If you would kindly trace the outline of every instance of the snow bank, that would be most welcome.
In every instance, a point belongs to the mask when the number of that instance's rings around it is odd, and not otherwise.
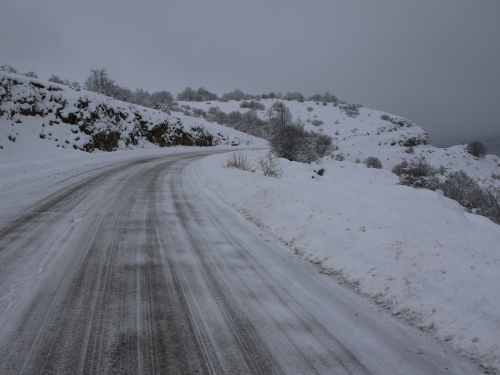
[[[483,366],[500,370],[500,277],[500,227],[485,218],[467,213],[455,202],[435,192],[396,185],[398,177],[387,171],[367,168],[361,163],[324,161],[321,166],[311,166],[282,160],[285,176],[280,179],[264,177],[258,170],[254,173],[222,168],[226,155],[207,157],[197,165],[195,171],[202,184],[212,191],[220,198],[286,244],[291,250],[318,265],[322,273],[338,275],[360,293],[370,296],[379,304],[424,330],[432,331],[441,339],[450,342],[454,350],[481,361]],[[326,167],[326,173],[322,178],[313,172]]]

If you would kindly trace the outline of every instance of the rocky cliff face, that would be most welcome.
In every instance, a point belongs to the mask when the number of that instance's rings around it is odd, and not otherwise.
[[[30,126],[39,132],[40,138],[54,142],[59,147],[72,148],[90,152],[96,149],[106,151],[142,147],[149,143],[163,147],[179,145],[192,146],[212,146],[218,144],[234,144],[242,142],[219,133],[213,134],[201,126],[185,126],[178,118],[159,111],[115,100],[105,96],[85,91],[77,91],[65,86],[4,72],[0,72],[0,143],[15,142],[18,135],[17,129],[21,126]]]

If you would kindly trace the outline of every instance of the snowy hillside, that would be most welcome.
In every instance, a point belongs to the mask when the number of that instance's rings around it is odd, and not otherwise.
[[[466,146],[460,145],[447,148],[438,148],[428,144],[426,132],[419,126],[407,119],[380,111],[366,108],[329,103],[306,101],[305,102],[280,100],[290,109],[294,121],[300,117],[306,130],[322,133],[330,136],[339,149],[335,154],[341,154],[344,159],[351,161],[362,161],[370,156],[378,157],[382,163],[384,169],[389,171],[404,160],[409,160],[424,156],[430,164],[438,168],[443,165],[445,173],[463,170],[470,176],[478,180],[483,186],[498,185],[500,181],[491,176],[500,175],[500,157],[493,155],[487,155],[483,158],[478,158],[471,155],[466,151]],[[208,112],[210,107],[217,107],[226,114],[234,111],[247,112],[251,109],[240,107],[241,101],[232,100],[227,102],[214,101],[208,102],[179,102],[180,107],[187,106],[192,109],[197,108]],[[266,112],[278,99],[264,99],[257,102],[264,105],[265,109],[257,111],[258,116],[263,120],[267,121]],[[407,153],[410,145],[413,149],[413,153]]]
[[[140,148],[150,148],[179,145],[194,146],[230,145],[262,143],[259,139],[216,124],[190,118],[183,122],[178,118],[159,111],[115,100],[105,96],[86,91],[76,91],[66,86],[0,71],[0,161],[14,160],[27,154],[33,155],[37,148],[41,148],[40,155],[54,152],[54,147],[92,152],[96,150],[110,151]]]
[[[253,172],[223,167],[226,155],[217,155],[205,159],[196,167],[195,174],[203,185],[219,198],[236,209],[268,233],[282,241],[293,253],[318,266],[319,273],[339,276],[339,283],[345,283],[358,292],[371,298],[390,313],[425,331],[430,332],[450,344],[450,349],[479,362],[492,373],[500,370],[500,301],[499,297],[500,283],[500,227],[484,217],[467,213],[459,204],[437,192],[397,185],[397,176],[384,170],[370,168],[347,160],[341,161],[323,159],[319,165],[308,165],[280,159],[283,169],[283,178],[264,177],[258,169]],[[248,160],[255,161],[259,156],[254,152],[249,154]],[[322,177],[315,172],[321,168],[327,170]],[[450,163],[463,156],[449,157]]]
[[[326,134],[332,137],[339,147],[346,145],[355,146],[376,146],[389,145],[412,146],[427,144],[427,133],[417,125],[406,119],[379,111],[360,107],[338,104],[326,103],[307,101],[303,102],[274,99],[265,99],[258,101],[267,109],[256,111],[261,119],[267,120],[266,111],[275,103],[281,101],[289,108],[294,120],[300,118],[305,124],[306,130],[312,130]],[[218,107],[223,112],[228,113],[234,111],[246,112],[251,109],[240,107],[241,102],[232,100],[227,102],[214,101],[210,102],[178,102],[181,106],[186,105],[208,111],[210,107]],[[380,119],[382,115],[389,116],[389,120]]]

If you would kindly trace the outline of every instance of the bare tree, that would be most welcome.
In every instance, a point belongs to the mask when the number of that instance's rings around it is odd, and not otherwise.
[[[114,81],[109,78],[106,69],[91,69],[91,74],[86,80],[84,84],[84,89],[91,91],[109,96],[113,96],[115,90],[115,86]]]
[[[270,114],[270,121],[273,128],[278,129],[285,126],[292,124],[292,116],[290,111],[286,105],[283,102],[279,101],[274,103],[271,108],[272,110]]]

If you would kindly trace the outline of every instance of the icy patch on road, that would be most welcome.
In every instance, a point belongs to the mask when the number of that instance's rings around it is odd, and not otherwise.
[[[500,371],[500,300],[499,296],[500,284],[500,227],[483,217],[466,213],[461,206],[436,192],[396,185],[398,177],[387,171],[367,168],[363,165],[350,162],[324,161],[321,166],[308,165],[282,160],[284,175],[282,179],[264,177],[258,170],[254,173],[222,168],[226,155],[215,155],[204,159],[197,165],[196,174],[203,185],[288,246],[294,252],[320,267],[322,273],[340,275],[359,292],[374,299],[376,303],[424,330],[433,332],[441,339],[449,342],[454,350],[472,359],[479,360],[484,367],[494,371]],[[320,168],[326,168],[323,178],[315,173]]]

